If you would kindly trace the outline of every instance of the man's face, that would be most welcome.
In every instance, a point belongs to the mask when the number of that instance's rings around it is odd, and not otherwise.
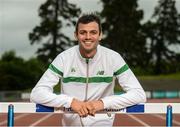
[[[101,36],[98,25],[96,22],[91,22],[87,24],[82,24],[81,22],[78,26],[78,30],[75,34],[75,36],[77,39],[79,43],[80,48],[80,52],[83,53],[82,55],[84,55],[85,52],[85,54],[87,53],[91,53],[89,54],[95,55],[97,48],[98,43],[99,45],[99,41],[101,38]]]

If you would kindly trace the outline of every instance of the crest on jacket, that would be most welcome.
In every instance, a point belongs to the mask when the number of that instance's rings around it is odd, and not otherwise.
[[[100,71],[98,71],[96,75],[104,75],[104,71],[102,70]]]

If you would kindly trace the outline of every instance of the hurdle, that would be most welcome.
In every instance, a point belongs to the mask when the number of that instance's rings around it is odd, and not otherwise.
[[[122,109],[107,109],[97,113],[112,113],[117,114],[121,113],[140,114],[166,114],[166,125],[167,127],[171,127],[172,125],[173,114],[179,114],[180,112],[180,103],[144,103],[146,104],[141,104],[135,105]],[[7,126],[11,127],[14,126],[14,113],[75,113],[69,108],[57,108],[49,107],[38,104],[33,103],[15,102],[4,102],[0,103],[0,113],[8,113],[8,119]],[[157,107],[162,107],[160,108]]]

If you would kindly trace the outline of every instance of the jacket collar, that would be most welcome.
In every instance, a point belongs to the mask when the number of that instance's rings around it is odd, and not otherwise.
[[[84,58],[81,54],[79,48],[79,44],[76,48],[77,52],[77,54],[80,59],[81,60],[85,62],[88,60],[90,62],[92,62],[97,61],[100,56],[100,51],[101,47],[99,44],[97,47],[97,51],[94,57],[92,58]]]

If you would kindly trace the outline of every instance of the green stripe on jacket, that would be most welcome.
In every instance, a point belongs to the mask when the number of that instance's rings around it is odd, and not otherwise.
[[[58,74],[62,76],[63,76],[63,72],[62,72],[58,69],[52,64],[50,64],[49,67],[49,69]]]
[[[88,79],[88,83],[104,83],[102,82],[106,83],[109,83],[113,81],[113,77],[89,77]],[[63,82],[66,83],[73,82],[86,83],[87,78],[85,77],[65,77],[67,78],[63,78]]]
[[[129,69],[129,66],[126,64],[123,66],[115,72],[114,73],[115,76],[122,74],[124,72]]]

